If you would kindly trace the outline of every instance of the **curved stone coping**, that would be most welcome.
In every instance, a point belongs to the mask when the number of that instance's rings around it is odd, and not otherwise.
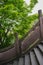
[[[33,31],[29,34],[28,35],[21,43],[21,47],[22,51],[23,51],[36,41],[38,39],[40,39],[40,30],[39,26],[35,28],[34,31]]]
[[[4,52],[0,53],[0,64],[7,62],[11,60],[17,56],[16,49],[15,47],[12,48]]]

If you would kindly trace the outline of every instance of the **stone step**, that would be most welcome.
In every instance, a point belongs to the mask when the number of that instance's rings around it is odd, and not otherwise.
[[[42,53],[43,55],[43,45],[39,44],[41,45],[38,45],[38,47]]]
[[[30,55],[31,61],[31,65],[38,65],[38,63],[36,59],[35,55],[33,51],[30,51]]]
[[[34,48],[34,52],[39,63],[39,65],[43,65],[43,57],[41,53],[38,48]]]
[[[26,54],[25,57],[25,65],[30,65],[30,59],[29,54]]]
[[[24,58],[22,57],[20,58],[19,59],[18,65],[24,65]]]

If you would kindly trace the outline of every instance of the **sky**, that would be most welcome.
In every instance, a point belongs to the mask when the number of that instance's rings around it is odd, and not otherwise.
[[[41,9],[43,13],[43,0],[38,0],[38,2],[35,6],[32,11],[32,14],[38,13],[38,9],[39,11]],[[30,2],[30,0],[25,0],[28,5]]]

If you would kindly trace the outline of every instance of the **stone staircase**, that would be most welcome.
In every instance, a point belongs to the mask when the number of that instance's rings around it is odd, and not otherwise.
[[[15,60],[13,60],[13,61],[6,64],[2,64],[5,65],[43,65],[43,43],[41,43],[39,44],[31,50],[19,58]]]

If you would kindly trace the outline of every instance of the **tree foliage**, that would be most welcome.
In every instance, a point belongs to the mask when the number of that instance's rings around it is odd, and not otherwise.
[[[28,16],[29,14],[30,13],[31,13],[33,8],[36,4],[38,1],[36,0],[30,0],[30,4],[28,6],[24,0],[0,0],[0,49],[1,47],[5,47],[9,45],[10,45],[10,44],[15,42],[15,38],[14,33],[17,32],[18,32],[18,37],[21,38],[25,35],[32,26],[32,22],[36,19],[37,19],[37,15]]]

